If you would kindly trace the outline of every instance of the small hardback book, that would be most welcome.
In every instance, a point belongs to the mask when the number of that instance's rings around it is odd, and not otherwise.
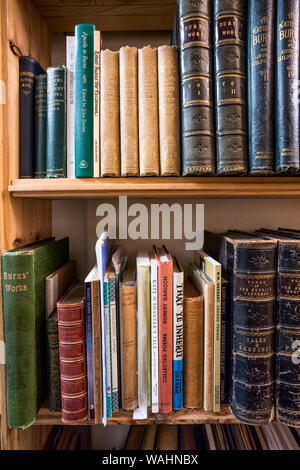
[[[203,406],[203,296],[189,278],[184,285],[184,352],[183,379],[184,401],[184,407],[189,408],[197,408]]]
[[[58,301],[77,279],[76,274],[76,261],[69,261],[45,278],[45,305],[46,319],[51,315],[56,308]]]
[[[119,88],[119,51],[111,51],[106,49],[101,51],[101,177],[120,177],[120,111]]]
[[[248,152],[247,145],[247,94],[246,71],[246,37],[245,14],[246,0],[237,0],[230,2],[226,0],[216,0],[214,11],[215,32],[214,41],[215,73],[215,93],[216,135],[217,165],[217,173],[223,175],[244,175],[247,171]]]
[[[131,47],[127,46],[120,49],[120,129],[121,163],[121,176],[139,176],[139,148],[138,125],[138,52],[136,47]]]
[[[119,370],[118,351],[118,337],[117,314],[116,289],[117,286],[116,281],[116,274],[113,268],[110,260],[108,267],[109,296],[109,304],[110,326],[111,350],[111,366],[112,388],[112,412],[118,412],[119,408],[119,375],[118,368]]]
[[[173,259],[164,246],[157,251],[158,263],[158,365],[159,387],[159,413],[170,413],[173,408],[173,379],[172,375],[173,363]]]
[[[140,176],[159,176],[159,128],[158,105],[158,82],[157,59],[157,49],[148,46],[138,50],[138,89],[139,111],[139,156]]]
[[[94,171],[93,167],[94,155],[94,36],[95,26],[91,24],[81,24],[75,26],[75,125],[75,176],[79,178],[90,177],[94,177]]]
[[[49,274],[68,261],[69,257],[69,240],[67,238],[57,241],[50,239],[8,251],[2,253],[2,285],[6,362],[7,412],[8,426],[14,428],[24,428],[32,424],[35,419],[37,411],[44,401],[46,392],[46,376],[44,372],[46,368],[45,293],[45,279]]]
[[[102,420],[102,356],[101,333],[101,329],[100,284],[99,273],[98,268],[91,280],[91,293],[92,315],[92,324],[93,346],[93,355],[94,377],[94,392],[95,400],[94,404],[95,424],[101,424]]]
[[[203,350],[203,407],[205,411],[213,411],[214,405],[213,395],[214,385],[214,305],[214,301],[215,287],[212,280],[208,276],[203,273],[197,265],[190,265],[190,276],[194,284],[203,296],[204,312],[204,327]]]
[[[33,178],[35,174],[35,98],[36,76],[45,74],[44,70],[34,58],[27,56],[21,56],[19,62],[19,137],[19,178]]]
[[[100,31],[94,31],[94,164],[94,172],[93,176],[96,178],[100,177],[100,63],[101,39],[101,35]]]
[[[177,258],[173,256],[173,410],[179,410],[183,408],[183,309],[184,287],[184,272]]]
[[[67,78],[67,178],[75,178],[75,134],[74,130],[75,122],[75,36],[67,36],[66,41],[66,56]]]
[[[35,170],[34,174],[35,178],[46,178],[46,134],[47,112],[47,74],[43,74],[37,76],[35,80]]]
[[[86,362],[85,310],[84,306],[85,294],[83,284],[79,283],[72,287],[67,293],[57,304],[60,365],[62,409],[62,421],[67,424],[75,424],[88,419],[87,373]]]
[[[156,247],[154,246],[150,256],[150,265],[151,303],[151,395],[152,413],[159,413],[159,381],[158,366],[159,362],[158,357],[158,268],[159,262],[158,260]]]
[[[97,271],[97,267],[95,265],[86,277],[84,281],[85,295],[85,321],[86,343],[87,376],[88,396],[88,416],[90,420],[95,418],[95,401],[97,397],[95,399],[94,382],[94,361],[93,334],[93,319],[92,304],[91,283]]]
[[[46,178],[63,178],[67,177],[67,112],[66,89],[66,66],[60,67],[50,67],[47,71],[47,126],[46,149]]]
[[[221,342],[221,284],[222,268],[221,264],[202,250],[200,250],[195,253],[195,262],[214,284],[214,316],[213,323],[214,327],[213,344],[213,412],[220,412],[220,364]]]
[[[60,375],[59,352],[58,330],[57,313],[56,309],[49,317],[46,321],[47,343],[47,384],[48,402],[49,410],[52,412],[57,412],[61,411],[61,390]]]
[[[127,411],[134,410],[137,406],[137,356],[137,320],[136,316],[137,300],[136,267],[134,264],[129,262],[121,276],[120,285],[120,322],[121,344],[121,365],[122,387],[122,409]]]
[[[180,122],[179,99],[179,88],[178,51],[176,46],[163,45],[158,48],[158,85],[159,107],[159,129],[160,151],[160,172],[161,176],[180,176]]]

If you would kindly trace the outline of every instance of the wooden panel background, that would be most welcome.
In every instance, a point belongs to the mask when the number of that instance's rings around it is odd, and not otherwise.
[[[52,231],[51,210],[51,202],[47,201],[19,200],[13,199],[8,192],[8,187],[12,180],[18,176],[19,139],[19,59],[11,51],[9,45],[10,40],[21,49],[23,55],[31,55],[41,62],[42,67],[50,66],[51,48],[51,35],[48,27],[35,8],[31,0],[1,0],[1,56],[0,69],[1,79],[5,85],[6,104],[1,105],[0,172],[1,195],[0,208],[0,247],[1,251],[50,236]],[[37,449],[42,447],[50,428],[44,428],[40,431],[36,430],[16,431],[7,429],[5,397],[5,367],[2,364],[0,373],[1,415],[1,445],[3,449]],[[1,310],[0,321],[0,339],[4,340],[2,308]]]

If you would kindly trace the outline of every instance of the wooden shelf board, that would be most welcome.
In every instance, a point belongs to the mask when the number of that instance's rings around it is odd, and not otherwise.
[[[231,413],[227,405],[222,405],[220,413],[205,412],[201,409],[185,409],[173,412],[167,415],[157,414],[150,414],[148,420],[132,420],[132,412],[123,412],[115,413],[112,418],[108,419],[108,425],[123,425],[138,424],[142,425],[155,423],[160,424],[200,424],[209,423],[234,424],[239,422]],[[51,413],[47,407],[42,407],[39,412],[33,425],[62,425],[61,413]],[[94,425],[94,421],[83,421],[80,425]]]
[[[138,177],[134,178],[102,178],[80,179],[14,179],[8,189],[14,197],[31,198],[62,199],[110,197],[116,197],[122,195],[151,198],[156,197],[172,197],[176,196],[187,197],[198,197],[211,198],[226,197],[230,198],[239,197],[300,197],[300,177],[171,177],[157,177],[143,178]]]

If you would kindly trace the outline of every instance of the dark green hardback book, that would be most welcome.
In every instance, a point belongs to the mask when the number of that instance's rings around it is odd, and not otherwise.
[[[67,177],[67,130],[66,119],[67,115],[66,110],[66,67],[62,66],[63,67],[50,67],[47,71],[47,129],[46,152],[46,174],[47,178],[62,178]]]
[[[80,24],[75,27],[75,176],[79,178],[82,177],[93,177],[94,173],[93,167],[94,155],[94,36],[95,26],[91,24]]]
[[[51,239],[24,247],[4,252],[2,256],[2,284],[6,363],[7,407],[7,414],[8,426],[14,428],[24,428],[32,424],[39,408],[45,398],[46,386],[46,331],[45,308],[45,278],[69,260],[69,238],[56,241]]]
[[[215,36],[214,40],[215,52],[215,83],[216,105],[216,136],[217,158],[217,173],[223,175],[241,175],[247,172],[248,153],[247,144],[247,95],[246,72],[246,53],[245,0],[214,0],[214,6]]]
[[[274,116],[274,68],[275,46],[274,36],[275,20],[275,0],[248,0],[248,7],[248,113],[249,135],[249,155],[250,173],[256,175],[265,175],[270,174],[274,171],[275,163],[274,140],[275,131]]]
[[[47,387],[49,402],[49,410],[52,412],[57,412],[61,411],[61,388],[60,373],[59,350],[58,330],[57,311],[55,310],[50,317],[46,320],[47,338]]]
[[[182,138],[182,172],[183,176],[202,175],[209,175],[214,173],[215,169],[214,115],[213,90],[213,82],[212,34],[211,27],[212,1],[208,0],[199,1],[191,0],[178,0],[178,9],[180,64],[181,94],[181,116]]]
[[[47,112],[47,74],[43,74],[36,77],[35,94],[35,178],[46,178],[46,134]]]
[[[275,110],[276,132],[276,172],[281,173],[289,173],[298,172],[300,168],[299,145],[300,147],[300,131],[299,122],[300,118],[299,109],[299,81],[300,77],[299,58],[300,39],[299,30],[299,8],[300,10],[299,0],[278,0],[277,5],[276,38],[276,73]]]

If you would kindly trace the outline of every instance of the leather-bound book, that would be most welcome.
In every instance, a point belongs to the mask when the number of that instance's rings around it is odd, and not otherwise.
[[[85,320],[84,299],[85,301],[84,286],[79,282],[58,302],[57,306],[59,345],[61,386],[62,408],[62,419],[65,424],[73,424],[78,423],[87,419],[88,415],[87,384],[86,349]]]
[[[179,38],[180,62],[181,96],[182,158],[182,172],[183,176],[204,175],[209,175],[215,172],[214,114],[213,85],[212,30],[211,31],[212,5],[212,0],[197,1],[191,0],[178,0],[179,27],[180,31]]]
[[[221,262],[223,271],[231,283],[231,294],[230,298],[231,312],[231,371],[230,404],[233,414],[241,421],[247,424],[262,425],[267,423],[274,417],[274,346],[275,334],[277,242],[266,237],[257,237],[250,234],[234,232],[229,232],[222,235],[205,232],[205,250],[209,252],[209,247],[213,245],[215,249],[219,250],[219,261]]]
[[[20,58],[19,65],[19,119],[19,178],[33,178],[35,170],[35,88],[36,84],[35,77],[46,73],[36,60],[31,57],[24,56]]]
[[[223,175],[241,175],[246,173],[248,156],[247,143],[247,108],[246,57],[245,0],[237,0],[233,2],[228,0],[215,0],[214,20],[215,24],[215,84],[216,106],[216,135],[217,157],[217,173]]]
[[[158,82],[157,59],[157,49],[148,46],[138,50],[138,88],[139,110],[139,152],[140,176],[159,176],[159,131],[158,108]]]
[[[248,112],[249,134],[249,161],[250,173],[256,175],[267,175],[272,173],[274,169],[275,158],[274,145],[274,134],[275,130],[274,121],[274,69],[275,47],[274,35],[275,21],[275,0],[248,0],[248,7]]]
[[[120,126],[119,77],[119,52],[115,52],[108,50],[102,50],[101,53],[101,140],[101,177],[105,176],[116,177],[120,176]]]
[[[179,88],[178,65],[178,52],[177,47],[164,45],[158,48],[158,81],[159,103],[159,128],[160,150],[160,172],[161,176],[180,176],[180,127],[179,104]]]
[[[184,351],[183,380],[184,402],[184,407],[189,408],[197,408],[202,406],[203,402],[203,296],[194,286],[191,280],[186,280],[184,287]]]
[[[281,173],[289,173],[298,172],[300,168],[300,159],[299,155],[300,139],[300,130],[299,123],[300,119],[299,98],[299,81],[300,77],[299,60],[300,39],[299,30],[299,14],[300,6],[298,0],[278,0],[277,5],[276,38],[276,88],[275,93],[276,147],[276,172]]]
[[[35,170],[34,174],[35,178],[46,178],[46,134],[47,112],[47,74],[43,74],[36,77],[35,96]]]
[[[136,47],[129,47],[127,46],[120,49],[120,128],[121,150],[121,176],[139,176],[139,160],[138,127],[138,52]]]
[[[50,67],[47,71],[47,127],[46,150],[46,178],[62,178],[67,177],[67,112],[66,89],[66,67],[62,66],[63,67]]]

